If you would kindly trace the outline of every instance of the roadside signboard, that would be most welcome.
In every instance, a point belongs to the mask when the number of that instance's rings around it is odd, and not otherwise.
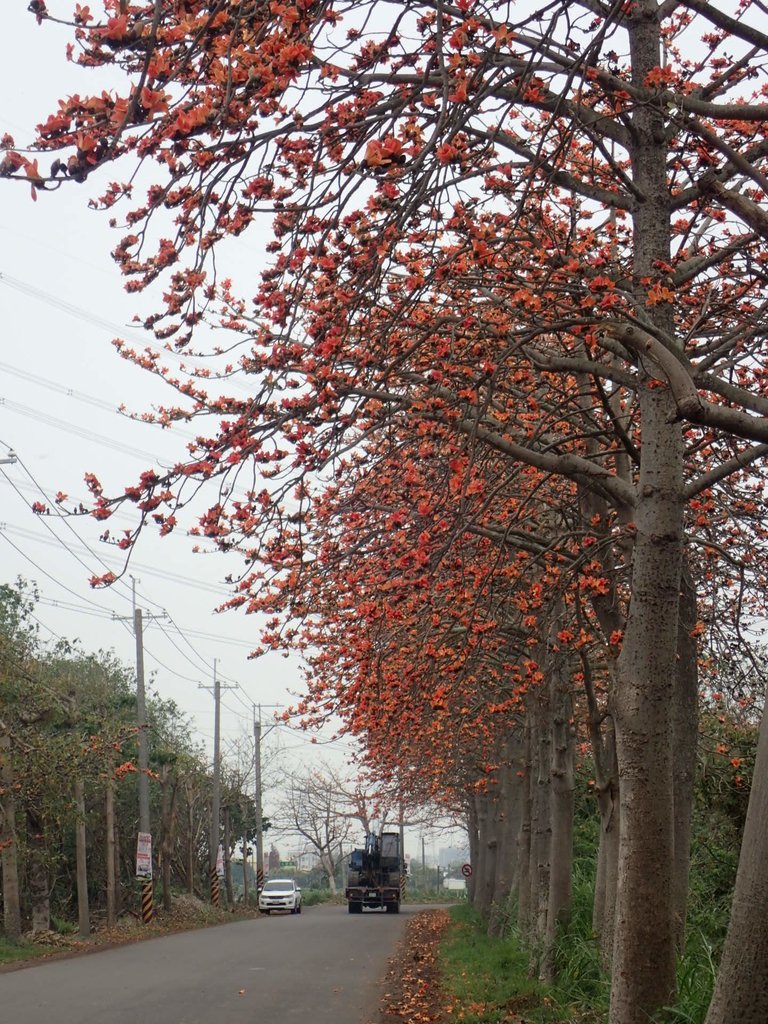
[[[462,875],[466,878],[472,877],[473,870],[471,864],[466,863],[462,865],[461,870]]]
[[[152,879],[152,838],[150,833],[138,832],[136,863],[136,876]]]

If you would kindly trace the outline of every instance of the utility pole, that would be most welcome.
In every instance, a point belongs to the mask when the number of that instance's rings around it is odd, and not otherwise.
[[[220,714],[221,692],[222,686],[217,674],[217,659],[213,660],[214,726],[213,775],[211,819],[209,842],[209,869],[211,900],[212,905],[216,907],[220,906],[220,894],[217,867],[218,852],[220,843],[220,786],[221,766],[220,743]],[[229,689],[237,689],[237,684],[223,687]],[[212,688],[199,683],[199,688],[208,689]]]
[[[217,659],[214,658],[213,664],[214,710],[214,748],[212,801],[210,842],[209,847],[209,865],[211,885],[211,901],[214,906],[219,906],[220,900],[217,869],[217,863],[220,835],[220,717],[221,685],[217,675]]]
[[[255,782],[256,843],[256,882],[257,894],[262,889],[264,881],[263,822],[261,763],[261,723],[260,718],[261,710],[259,705],[259,719],[255,715],[253,724],[255,752],[254,760]]]
[[[262,796],[261,747],[262,734],[261,717],[262,705],[258,705],[258,718],[257,713],[257,706],[254,704],[254,746],[255,750],[254,759],[255,792],[256,834],[256,870],[257,892],[263,887],[264,879],[263,817]],[[282,707],[282,705],[266,705],[267,707],[276,708]],[[263,735],[266,735],[275,726],[270,726]]]
[[[148,924],[153,918],[153,887],[150,806],[149,793],[149,746],[144,668],[143,629],[142,610],[136,606],[135,590],[136,580],[132,577],[133,624],[136,647],[138,744],[139,843],[140,846],[149,851],[148,865],[145,857],[141,869],[144,873],[142,880],[141,908],[143,921]],[[137,856],[137,874],[139,869]]]
[[[142,891],[141,896],[141,910],[143,922],[148,924],[153,917],[152,837],[151,832],[149,777],[149,731],[146,709],[146,694],[144,664],[143,629],[143,618],[141,609],[136,606],[136,583],[141,582],[131,575],[132,587],[132,622],[136,648],[137,712],[138,742],[138,766],[139,830],[137,841],[136,875],[141,878]]]
[[[138,735],[138,761],[139,823],[140,831],[147,833],[151,831],[148,769],[149,765],[149,749],[147,723],[143,644],[143,622],[141,608],[134,608],[134,631],[136,643],[137,703]]]

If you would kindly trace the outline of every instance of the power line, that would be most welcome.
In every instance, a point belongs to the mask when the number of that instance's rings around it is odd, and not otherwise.
[[[32,373],[0,361],[0,369],[7,373],[67,397],[118,416],[132,423],[139,424],[157,429],[159,425],[150,421],[144,420],[125,412],[119,407],[112,403]],[[193,432],[182,430],[174,423],[172,428],[162,427],[163,430],[172,429],[175,436],[194,440],[196,436]]]
[[[179,583],[185,586],[215,594],[222,598],[227,594],[227,584],[209,584],[202,581],[166,570],[156,569],[146,564],[131,560],[131,565],[135,568],[171,583]],[[70,551],[70,547],[59,539],[58,543],[54,540],[39,536],[32,531],[5,523],[0,523],[0,532],[14,534],[41,544],[58,547],[65,551]],[[142,598],[142,600],[157,607],[163,608],[158,602]],[[115,558],[112,563],[120,568],[123,564],[120,559]]]
[[[106,330],[114,337],[120,335],[127,331],[147,333],[143,324],[129,323],[121,326],[100,316],[64,300],[36,286],[0,271],[0,283],[63,312],[75,318]],[[219,357],[219,353],[215,351],[211,357],[201,353],[178,353],[168,346],[161,346],[163,357],[173,358],[180,364],[191,367],[184,372],[194,375],[198,371],[191,362],[192,357],[203,361]],[[230,386],[234,385],[237,389],[246,393],[250,393],[248,386],[232,379],[231,373],[224,373],[223,378],[227,379]],[[217,379],[216,375],[211,376],[206,369],[206,380],[209,385]]]
[[[71,316],[102,328],[114,335],[120,334],[127,329],[135,331],[144,329],[139,325],[133,324],[119,325],[57,297],[33,285],[27,283],[0,270],[0,282],[11,288],[36,300],[42,302]]]
[[[153,463],[157,462],[157,456],[153,453],[124,444],[106,437],[103,433],[95,434],[92,429],[82,428],[47,414],[39,409],[15,402],[5,397],[0,396],[0,405],[12,412],[33,419],[36,423],[41,423],[112,450]]]
[[[8,527],[0,528],[0,537],[20,555],[25,560],[52,582],[63,589],[74,597],[82,599],[82,596],[63,583],[37,563],[12,541],[7,535]],[[97,602],[88,602],[99,608]]]

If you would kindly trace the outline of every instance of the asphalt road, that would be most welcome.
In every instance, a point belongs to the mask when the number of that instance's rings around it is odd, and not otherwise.
[[[371,912],[351,916],[343,905],[306,908],[300,915],[282,914],[174,935],[33,966],[0,975],[0,1021],[16,1024],[252,1024],[290,1024],[293,1020],[317,1024],[364,1024],[376,1014],[388,960],[417,906],[404,906],[399,915]]]

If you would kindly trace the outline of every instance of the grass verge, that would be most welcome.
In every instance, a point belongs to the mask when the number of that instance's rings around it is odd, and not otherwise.
[[[546,986],[531,976],[529,955],[513,930],[502,939],[489,939],[480,918],[469,906],[453,907],[450,912],[452,922],[441,943],[440,964],[446,1001],[449,1007],[448,1019],[466,1024],[512,1024],[523,1020],[528,1024],[596,1024],[605,1020],[607,1004],[607,985],[600,979],[593,961],[597,955],[594,944],[585,942],[580,949],[571,948],[580,944],[575,935],[566,940],[570,948],[559,950],[563,961],[571,966],[556,986]],[[579,960],[586,977],[574,979],[574,964]]]
[[[21,961],[25,961],[47,955],[49,950],[36,946],[32,943],[24,941],[17,943],[10,942],[5,938],[0,935],[0,965],[16,963]]]

